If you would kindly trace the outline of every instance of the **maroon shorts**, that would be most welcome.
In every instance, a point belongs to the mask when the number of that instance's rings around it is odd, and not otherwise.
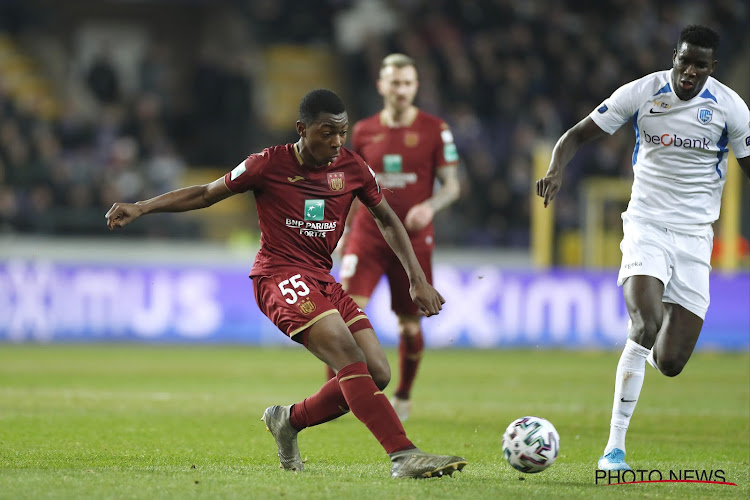
[[[395,254],[383,240],[383,245],[360,240],[349,242],[341,262],[340,277],[350,295],[370,297],[383,274],[387,277],[391,294],[391,308],[397,315],[422,315],[420,309],[413,301],[409,293],[409,281],[401,263]],[[431,263],[432,245],[422,244],[416,244],[412,241],[415,253],[429,283],[432,284],[432,267]]]
[[[306,333],[309,327],[322,318],[331,314],[340,314],[352,333],[363,329],[372,327],[366,315],[337,282],[323,282],[303,274],[288,274],[282,274],[252,277],[255,298],[260,310],[283,332],[294,340],[306,345]],[[304,331],[305,335],[296,335]]]

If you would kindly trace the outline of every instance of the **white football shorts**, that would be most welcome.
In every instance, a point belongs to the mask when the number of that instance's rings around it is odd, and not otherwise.
[[[624,236],[621,244],[622,260],[617,283],[620,287],[629,276],[645,275],[657,278],[664,284],[663,302],[679,304],[704,320],[710,302],[709,287],[710,262],[713,245],[713,229],[709,224],[705,230],[691,234],[675,231],[644,220],[635,218],[622,213]]]

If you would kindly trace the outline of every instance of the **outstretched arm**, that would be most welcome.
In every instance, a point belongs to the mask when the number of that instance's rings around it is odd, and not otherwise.
[[[417,231],[422,229],[432,222],[435,213],[450,205],[458,199],[460,192],[460,184],[458,178],[458,167],[453,165],[439,167],[436,171],[436,176],[440,184],[440,188],[429,198],[423,202],[412,207],[408,212],[404,220],[404,224],[407,229],[411,231]]]
[[[141,216],[149,213],[166,212],[183,212],[207,207],[235,194],[226,185],[222,177],[208,184],[187,187],[168,192],[145,201],[140,201],[133,204],[127,203],[115,203],[106,214],[107,224],[110,230],[123,227]]]
[[[750,156],[746,157],[737,159],[740,166],[743,171],[748,178],[750,179]]]
[[[426,316],[438,314],[445,300],[428,282],[424,273],[418,261],[405,228],[384,197],[376,207],[368,208],[376,220],[378,226],[387,242],[399,259],[405,270],[410,282],[410,294],[412,299],[420,308]]]
[[[551,160],[545,177],[536,181],[537,195],[544,198],[545,208],[554,199],[562,184],[562,174],[565,167],[584,143],[606,134],[591,118],[587,116],[561,136],[554,147]]]

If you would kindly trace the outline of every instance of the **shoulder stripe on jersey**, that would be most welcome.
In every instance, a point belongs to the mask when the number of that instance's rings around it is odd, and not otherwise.
[[[715,168],[720,178],[722,178],[722,175],[720,167],[725,155],[729,150],[727,146],[729,141],[728,134],[728,129],[726,123],[723,130],[722,134],[717,144],[719,150],[717,154],[717,158],[718,160]]]
[[[636,163],[639,150],[640,141],[640,137],[638,125],[637,120],[639,111],[636,111],[633,117],[633,124],[635,135],[635,144],[633,153],[632,158],[632,165],[634,166]]]
[[[700,96],[700,97],[710,99],[717,103],[718,104],[717,98],[714,95],[713,96],[707,88]]]
[[[669,82],[667,84],[654,94],[654,96],[665,93],[669,93],[673,91],[672,90]]]

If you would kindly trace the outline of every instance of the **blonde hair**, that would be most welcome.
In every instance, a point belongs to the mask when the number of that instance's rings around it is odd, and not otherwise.
[[[416,69],[415,61],[410,57],[404,54],[398,53],[394,53],[385,57],[382,61],[380,69],[380,73],[382,74],[383,70],[388,67],[393,67],[398,69],[410,66],[414,67]]]

